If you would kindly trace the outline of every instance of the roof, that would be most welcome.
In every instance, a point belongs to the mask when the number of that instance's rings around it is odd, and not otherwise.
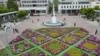
[[[0,16],[6,15],[18,12],[16,11],[12,12],[4,13],[0,14]]]
[[[59,0],[59,2],[68,2],[79,1],[93,1],[91,0]]]

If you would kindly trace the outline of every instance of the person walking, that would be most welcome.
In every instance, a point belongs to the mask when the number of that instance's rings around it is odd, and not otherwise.
[[[98,32],[98,31],[97,29],[95,32],[95,36]]]
[[[15,29],[13,27],[13,33],[15,33]]]
[[[64,17],[63,21],[67,20],[65,19]]]
[[[76,23],[74,23],[74,28],[76,25]]]
[[[19,33],[19,30],[15,28],[16,33]]]
[[[39,21],[39,18],[36,20]]]
[[[34,23],[33,19],[32,22],[33,23]]]

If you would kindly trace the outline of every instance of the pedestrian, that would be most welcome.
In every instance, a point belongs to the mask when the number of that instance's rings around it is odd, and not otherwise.
[[[15,29],[13,27],[13,33],[15,33]]]
[[[95,32],[95,36],[98,32],[98,31],[97,29]]]
[[[74,23],[74,28],[76,25],[76,23]]]
[[[62,20],[65,21],[65,18]]]
[[[33,19],[32,22],[33,23],[34,23]]]
[[[19,30],[15,28],[16,33],[19,33]]]
[[[39,18],[36,20],[39,21]]]

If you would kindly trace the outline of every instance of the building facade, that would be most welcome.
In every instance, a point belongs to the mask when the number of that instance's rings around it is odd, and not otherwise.
[[[59,13],[64,14],[76,14],[77,15],[78,14],[80,9],[83,8],[89,8],[93,7],[97,5],[100,6],[100,4],[98,4],[96,3],[100,0],[94,0],[96,1],[92,0],[94,1],[90,0],[59,0],[58,11]]]
[[[17,3],[18,5],[19,3],[18,7],[19,5],[19,10],[25,10],[29,11],[31,15],[43,15],[48,13],[48,9],[49,1],[47,0],[18,0]]]
[[[13,11],[15,12],[11,12],[0,14],[0,20],[2,20],[1,24],[2,23],[4,23],[10,21],[11,19],[15,19],[17,15],[16,16],[17,11]]]
[[[7,4],[7,0],[0,0],[0,6],[5,6],[6,8]]]

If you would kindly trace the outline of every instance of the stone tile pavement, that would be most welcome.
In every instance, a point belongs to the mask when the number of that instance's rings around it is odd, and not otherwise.
[[[13,33],[13,30],[12,29],[7,31],[8,32],[5,32],[1,34],[0,35],[0,49],[4,48],[6,44],[7,46],[7,41],[8,43],[9,42],[22,32],[24,30],[28,28],[32,28],[37,29],[37,28],[48,27],[41,24],[46,21],[51,20],[51,15],[47,15],[45,16],[32,16],[28,19],[22,22],[18,25],[15,26],[15,28],[16,28],[21,32],[17,33]],[[61,15],[57,15],[57,20],[62,21],[63,21],[64,17],[66,20],[64,21],[66,24],[66,25],[62,27],[70,27],[74,26],[74,23],[76,23],[76,27],[82,27],[89,31],[91,35],[92,33],[94,35],[96,28],[98,30],[98,34],[94,36],[97,36],[99,40],[100,38],[100,26],[96,25],[98,26],[95,26],[89,23],[89,21],[86,21],[88,20],[82,18],[79,16],[73,16]],[[39,21],[36,20],[39,19]],[[32,22],[33,19],[33,24]],[[8,41],[6,40],[8,39]],[[7,39],[6,38],[7,36]]]

